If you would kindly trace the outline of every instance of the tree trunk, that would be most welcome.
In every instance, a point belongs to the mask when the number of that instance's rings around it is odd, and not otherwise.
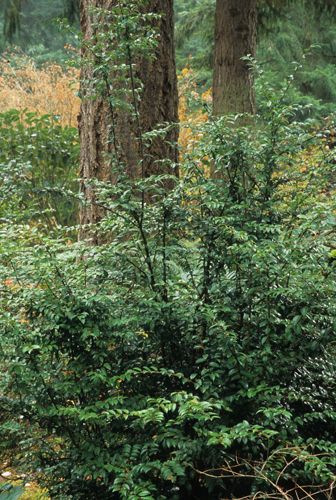
[[[246,55],[256,56],[256,23],[257,15],[256,0],[217,0],[216,7],[215,34],[214,72],[213,89],[213,114],[219,116],[229,113],[255,113],[255,95],[252,75],[247,62],[240,59]]]
[[[127,77],[128,85],[134,81],[142,81],[141,99],[137,104],[133,101],[133,111],[118,107],[112,108],[108,89],[113,86],[119,93],[123,91],[123,85],[127,86],[127,82],[118,83],[113,81],[113,69],[111,70],[110,81],[106,86],[105,93],[97,94],[94,69],[99,63],[90,52],[89,44],[95,44],[98,32],[92,7],[104,8],[108,12],[114,13],[113,8],[123,2],[116,0],[80,0],[81,28],[84,39],[82,54],[83,65],[81,82],[81,92],[82,100],[79,124],[81,143],[81,158],[80,163],[81,189],[87,204],[81,209],[81,224],[97,224],[104,213],[104,209],[96,205],[95,189],[86,182],[93,179],[115,182],[115,176],[111,168],[111,156],[117,157],[124,171],[131,178],[144,177],[162,173],[177,174],[178,106],[178,99],[175,60],[173,8],[173,0],[149,0],[146,4],[146,12],[161,14],[161,19],[153,21],[159,34],[159,39],[153,59],[143,56],[125,62],[129,67]],[[142,134],[155,130],[163,123],[174,124],[164,136],[156,137],[148,144],[142,140]],[[126,100],[132,101],[132,89],[128,88],[125,92]]]

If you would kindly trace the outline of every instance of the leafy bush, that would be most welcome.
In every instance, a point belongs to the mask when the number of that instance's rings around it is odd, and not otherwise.
[[[40,238],[17,250],[15,229],[6,235],[2,247],[1,336],[7,371],[1,375],[2,391],[18,400],[24,425],[39,426],[40,436],[35,441],[30,438],[21,446],[30,446],[35,466],[39,466],[54,498],[184,499],[189,498],[269,498],[282,492],[292,499],[298,490],[307,494],[332,495],[335,473],[336,400],[334,396],[335,268],[329,257],[335,228],[334,201],[329,196],[311,204],[299,190],[285,188],[296,174],[303,146],[320,141],[292,119],[296,112],[271,93],[255,126],[238,127],[234,118],[214,120],[203,126],[198,148],[184,156],[183,179],[171,179],[176,187],[168,192],[164,188],[166,176],[134,181],[121,177],[115,185],[100,184],[98,202],[106,206],[106,216],[95,230],[114,235],[111,242],[94,249],[84,243],[65,245],[66,241]],[[151,203],[143,206],[138,193],[149,190]],[[211,180],[205,172],[215,169],[216,175]],[[305,185],[310,200],[310,184]]]
[[[67,190],[76,190],[76,177],[79,151],[77,130],[70,127],[62,127],[56,118],[47,115],[39,116],[35,113],[12,110],[0,115],[0,192],[1,196],[0,215],[3,221],[10,224],[14,221],[26,223],[33,220],[37,223],[42,223],[50,228],[58,224],[69,225],[76,223],[76,203],[73,197],[65,197]]]

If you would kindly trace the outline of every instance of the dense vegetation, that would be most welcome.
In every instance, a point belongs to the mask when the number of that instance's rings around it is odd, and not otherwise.
[[[263,6],[259,45],[260,63],[250,62],[256,75],[258,112],[255,116],[235,115],[211,118],[211,100],[207,91],[211,69],[209,25],[199,23],[200,2],[177,2],[177,20],[181,126],[179,178],[168,171],[135,178],[128,177],[115,151],[104,155],[117,182],[90,179],[95,196],[89,200],[78,189],[79,139],[75,126],[79,103],[74,96],[69,116],[68,94],[77,73],[55,65],[55,60],[64,64],[63,40],[45,26],[46,20],[63,12],[63,2],[37,2],[30,19],[42,15],[45,37],[38,51],[32,48],[40,35],[21,26],[17,40],[37,62],[16,53],[4,67],[0,88],[19,108],[0,113],[0,430],[1,469],[17,470],[46,489],[22,490],[22,481],[0,485],[0,498],[63,499],[253,499],[332,498],[335,493],[336,448],[335,279],[336,246],[335,235],[335,117],[327,115],[336,99],[335,42],[336,19],[316,9],[307,13],[300,1],[275,20]],[[115,112],[136,115],[138,85],[129,93],[125,57],[147,53],[152,44],[135,30],[123,46],[122,37],[128,27],[152,21],[152,16],[126,9],[113,18],[111,41],[103,28],[100,44],[89,46],[94,56],[95,99],[100,100],[117,80],[116,95],[107,94]],[[98,223],[80,227],[78,213],[90,203],[98,205],[102,215]],[[162,129],[143,135],[143,150],[162,136]],[[317,41],[322,47],[302,62],[302,55]],[[100,245],[88,245],[88,237],[94,232]],[[57,99],[53,103],[48,89],[53,87]],[[188,16],[195,24],[184,27]],[[45,59],[54,65],[40,67]],[[162,165],[173,162],[163,157]],[[111,59],[117,61],[110,72]]]

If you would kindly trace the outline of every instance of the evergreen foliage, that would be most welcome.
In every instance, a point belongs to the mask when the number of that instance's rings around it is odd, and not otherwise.
[[[336,55],[334,42],[336,16],[331,16],[329,11],[322,10],[312,2],[308,6],[303,2],[298,2],[292,5],[287,15],[274,22],[272,28],[272,34],[265,38],[261,37],[259,47],[259,60],[264,61],[264,66],[268,73],[270,79],[274,81],[288,72],[288,65],[292,60],[301,63],[301,68],[296,75],[296,95],[294,99],[304,104],[311,103],[313,113],[317,116],[322,114],[326,115],[334,112],[334,107],[336,100],[336,72],[334,63]]]
[[[27,54],[35,57],[37,61],[41,62],[50,61],[64,62],[65,58],[64,47],[67,43],[76,44],[76,37],[64,31],[60,33],[59,23],[59,19],[63,17],[67,17],[69,21],[75,24],[78,23],[79,7],[78,0],[54,0],[51,2],[48,0],[2,0],[0,12],[0,26],[3,25],[3,38],[1,41],[2,50],[6,47],[7,43],[14,44],[24,49]]]

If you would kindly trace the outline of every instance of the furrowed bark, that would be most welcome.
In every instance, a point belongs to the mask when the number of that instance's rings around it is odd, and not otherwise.
[[[123,109],[114,108],[109,101],[109,86],[114,84],[112,70],[106,83],[106,95],[97,95],[94,82],[95,59],[90,53],[90,43],[94,43],[97,28],[93,21],[94,15],[91,8],[97,7],[110,11],[120,3],[116,0],[81,0],[80,8],[82,33],[84,40],[82,51],[83,69],[82,67],[81,90],[82,101],[79,122],[81,145],[80,171],[81,183],[81,190],[87,203],[82,207],[80,219],[82,226],[96,224],[104,214],[104,209],[96,203],[95,189],[87,182],[93,179],[110,182],[116,180],[111,168],[111,155],[116,156],[129,178],[146,177],[155,174],[165,173],[178,175],[177,163],[178,159],[177,141],[178,137],[178,100],[174,37],[173,0],[149,0],[146,6],[146,12],[161,14],[160,20],[155,21],[160,36],[154,58],[143,57],[134,59],[130,50],[129,80],[141,80],[143,87],[140,101],[136,106],[136,114]],[[162,137],[155,137],[149,145],[141,140],[141,134],[155,130],[163,123],[176,124]],[[80,239],[87,239],[87,231],[83,229]],[[91,234],[92,243],[98,243]]]

